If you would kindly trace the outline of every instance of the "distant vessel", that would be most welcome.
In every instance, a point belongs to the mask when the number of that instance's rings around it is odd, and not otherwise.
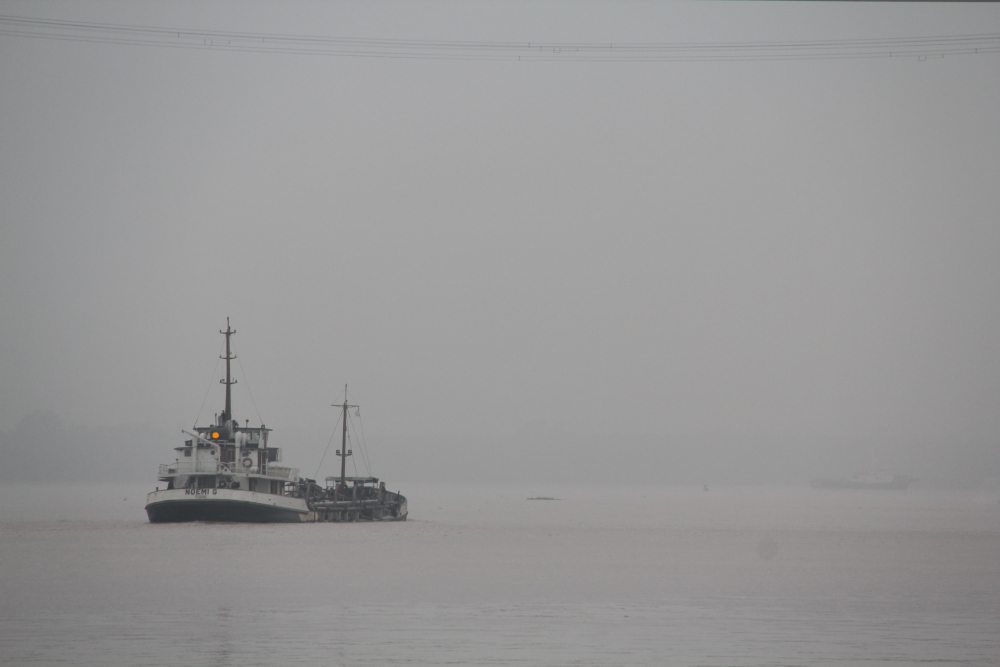
[[[889,489],[902,490],[907,488],[910,483],[918,480],[912,477],[881,471],[873,472],[857,473],[847,478],[827,479],[814,479],[809,483],[813,488],[836,489],[870,489],[874,490],[881,489],[885,490]]]
[[[174,463],[160,465],[158,479],[166,483],[166,489],[148,493],[146,509],[150,523],[202,521],[241,522],[294,522],[406,520],[408,503],[404,496],[385,490],[385,484],[374,477],[346,477],[346,459],[354,453],[347,449],[347,410],[358,406],[349,405],[346,396],[342,408],[343,428],[340,477],[327,477],[325,487],[298,475],[298,469],[275,465],[282,461],[281,448],[267,446],[270,430],[262,424],[255,428],[249,427],[249,419],[243,427],[232,416],[231,385],[236,383],[231,374],[230,339],[236,332],[230,328],[227,317],[226,346],[225,408],[212,425],[183,432],[190,438],[177,448],[178,456]]]

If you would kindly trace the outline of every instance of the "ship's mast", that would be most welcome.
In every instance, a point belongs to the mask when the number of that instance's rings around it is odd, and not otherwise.
[[[233,419],[231,405],[231,385],[236,383],[236,380],[231,378],[231,369],[230,365],[231,361],[236,356],[230,354],[230,337],[237,332],[231,329],[228,316],[227,318],[227,329],[224,331],[220,330],[220,333],[225,335],[226,339],[226,355],[220,358],[226,359],[226,376],[224,380],[219,381],[226,385],[225,404],[226,421]]]
[[[346,492],[346,458],[348,454],[346,446],[346,440],[348,432],[347,422],[348,418],[348,409],[358,407],[357,405],[348,405],[347,392],[347,386],[345,383],[345,399],[343,405],[341,406],[343,411],[342,416],[343,425],[342,440],[342,449],[340,450],[341,458],[341,468],[340,493]]]

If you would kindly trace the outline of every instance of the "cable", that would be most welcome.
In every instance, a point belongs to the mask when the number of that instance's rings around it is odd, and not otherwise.
[[[365,435],[363,425],[363,419],[360,415],[360,408],[358,408],[357,416],[359,417],[359,423],[361,426],[361,447],[369,473],[369,477],[373,475],[372,468],[370,464],[370,458],[367,452],[367,448]]]
[[[249,383],[248,377],[243,367],[238,354],[235,348],[235,342],[232,345],[233,354],[237,360],[241,371],[244,377],[244,381],[253,406],[257,414],[259,422],[263,424],[262,417],[256,405]]]
[[[357,469],[356,462],[356,457],[351,456],[352,461],[352,465],[355,473],[355,477],[359,477],[360,476]],[[349,445],[350,443],[351,438],[349,432],[347,439]]]
[[[322,456],[318,466],[314,475],[314,479],[318,478],[319,472],[320,469],[331,444],[336,434],[337,430],[337,425],[339,425],[341,417],[338,416],[338,419],[336,423],[333,431]]]
[[[7,15],[0,15],[0,35],[64,41],[224,51],[373,58],[453,60],[623,62],[672,62],[841,59],[911,57],[919,58],[1000,53],[1000,33],[857,39],[726,42],[604,43],[594,42],[509,42],[360,38],[171,28],[167,27],[59,20]]]
[[[411,47],[517,49],[607,50],[720,48],[839,47],[852,46],[933,44],[978,41],[1000,39],[1000,33],[984,33],[972,35],[934,36],[829,40],[806,40],[759,42],[691,42],[669,43],[559,42],[499,42],[479,41],[354,38],[255,32],[182,29],[168,27],[47,19],[7,15],[0,15],[0,22],[16,26],[42,26],[55,29],[154,35],[179,38],[194,37],[205,39],[241,39],[258,41],[344,44],[391,47]]]
[[[361,432],[362,438],[360,443],[362,455],[369,476],[373,476],[372,468],[370,464],[370,459],[367,452],[366,442],[364,434],[363,424],[363,420],[360,415],[360,402],[348,394],[348,398],[355,400],[356,408],[356,414],[359,418],[359,422],[361,425]],[[353,422],[353,418],[349,421],[351,428],[355,428]],[[357,429],[355,429],[355,438],[357,435]]]
[[[358,441],[361,448],[358,450],[361,454],[368,476],[372,476],[371,468],[362,442]],[[350,415],[348,413],[348,423],[351,430],[353,430],[355,439],[357,442],[357,430]]]
[[[193,427],[191,428],[196,428],[202,412],[213,384],[216,372],[218,369],[219,362],[221,359],[221,355],[224,348],[224,342],[220,347],[220,348],[213,371],[200,408]]]

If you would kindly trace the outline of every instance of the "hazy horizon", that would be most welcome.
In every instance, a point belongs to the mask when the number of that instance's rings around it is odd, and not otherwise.
[[[130,471],[172,459],[181,430],[222,410],[219,355],[227,316],[236,330],[235,417],[274,428],[289,463],[310,475],[334,426],[345,383],[361,407],[376,474],[515,480],[531,475],[566,482],[635,476],[651,482],[790,483],[882,466],[941,485],[972,486],[1000,473],[1000,223],[1000,55],[739,62],[481,62],[221,52],[1,36],[0,42],[0,473],[7,482],[30,478],[57,458],[84,455]],[[891,38],[1000,32],[1000,7],[977,4],[484,3],[232,4],[1,2],[0,14],[134,25],[383,39],[657,43]],[[37,415],[46,415],[52,438],[31,435]]]

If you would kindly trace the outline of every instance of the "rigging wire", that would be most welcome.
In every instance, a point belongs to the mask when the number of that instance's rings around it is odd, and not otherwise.
[[[258,417],[259,423],[264,424],[259,410],[256,405],[249,383],[248,377],[243,367],[236,349],[235,343],[231,343],[233,354],[239,364],[242,375],[243,375],[245,384],[253,406]],[[231,414],[229,418],[233,418]]]
[[[341,418],[339,415],[335,425],[333,431],[327,444],[322,457],[317,467],[316,472],[314,475],[314,479],[318,479],[319,472],[322,465],[328,452],[330,446],[337,432],[337,427],[340,423]]]
[[[216,362],[211,375],[208,386],[205,393],[204,398],[193,426],[192,428],[196,428],[199,421],[206,402],[214,381],[221,357],[225,345],[223,342],[220,346],[219,354],[217,356]]]
[[[373,475],[372,468],[370,464],[370,458],[367,449],[366,440],[363,425],[363,419],[360,414],[360,407],[355,415],[359,417],[359,422],[361,429],[361,447],[369,473],[369,477]]]
[[[1000,33],[882,38],[728,42],[646,42],[628,43],[572,42],[497,42],[483,41],[356,38],[274,33],[182,29],[169,27],[45,19],[0,14],[0,35],[52,40],[207,50],[375,58],[466,60],[621,62],[658,62],[796,60],[911,57],[919,58],[1000,53]]]
[[[360,402],[354,399],[357,406],[355,416],[358,416],[361,427],[361,440],[360,442],[362,455],[364,459],[365,465],[369,476],[373,476],[372,468],[370,464],[370,457],[368,456],[366,442],[363,425],[363,419],[360,414]],[[354,428],[353,420],[351,420],[351,427]],[[355,430],[355,436],[357,436],[357,430]],[[353,398],[350,394],[349,398]]]
[[[354,439],[359,442],[359,451],[361,454],[363,462],[367,471],[368,476],[371,476],[371,467],[364,449],[362,441],[358,440],[358,433],[352,419],[348,413],[348,423],[350,428],[354,433]],[[360,414],[355,415],[359,417],[360,422]]]
[[[352,464],[356,477],[360,476],[357,469],[356,461],[356,457],[351,456]],[[350,432],[348,432],[347,441],[349,445],[351,440]],[[350,419],[349,422],[350,424]],[[350,451],[352,450],[347,450]]]

